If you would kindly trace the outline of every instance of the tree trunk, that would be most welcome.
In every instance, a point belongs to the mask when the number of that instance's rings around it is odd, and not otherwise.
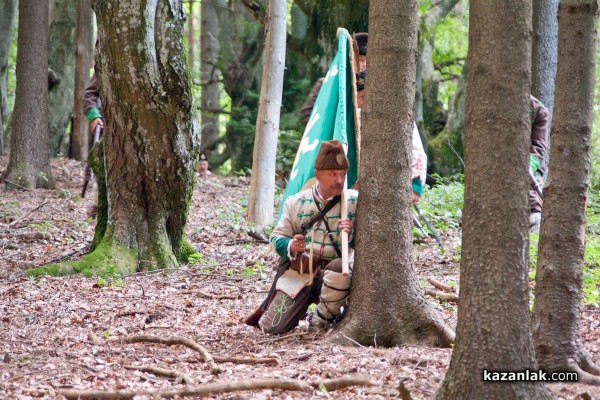
[[[4,138],[6,125],[8,120],[7,99],[7,76],[9,52],[16,12],[17,0],[0,0],[0,8],[2,11],[0,14],[0,155],[4,154],[5,148]]]
[[[9,162],[3,178],[8,185],[14,183],[22,187],[48,188],[53,186],[49,158],[48,118],[48,8],[46,3],[33,7],[27,1],[20,1],[19,8],[18,45],[16,75],[17,80]]]
[[[286,47],[286,3],[282,0],[269,0],[266,33],[266,41],[263,56],[263,69],[261,89],[261,94],[256,122],[256,134],[254,144],[253,165],[247,212],[247,221],[254,222],[260,231],[273,221],[273,206],[275,194],[275,169],[283,86]]]
[[[445,379],[435,399],[550,399],[551,395],[541,382],[502,382],[497,384],[483,380],[484,371],[522,371],[535,369],[534,355],[529,332],[529,297],[527,247],[528,239],[528,162],[530,142],[529,106],[528,101],[531,70],[531,2],[527,0],[507,0],[500,2],[470,1],[470,24],[468,60],[469,70],[465,132],[465,189],[460,290],[456,343]]]
[[[365,106],[362,110],[364,132],[361,141],[360,199],[357,206],[356,257],[348,313],[341,323],[339,340],[346,336],[362,344],[389,347],[405,344],[420,343],[429,345],[450,346],[454,335],[424,296],[417,282],[413,252],[410,207],[410,185],[412,124],[408,117],[412,112],[414,102],[417,43],[417,0],[372,0],[370,4],[369,49],[369,73],[367,79]]]
[[[187,37],[188,59],[188,66],[192,77],[194,73],[194,69],[195,47],[195,33],[194,18],[195,20],[194,11],[194,7],[195,3],[194,0],[188,0],[189,6],[189,13],[187,16]]]
[[[64,141],[67,125],[71,119],[73,105],[75,78],[76,31],[77,19],[77,0],[55,0],[49,33],[48,46],[48,60],[49,68],[54,72],[56,81],[49,86],[48,101],[48,112],[51,156],[54,156],[59,153],[66,154],[68,147],[68,143]]]
[[[554,101],[555,80],[557,63],[558,20],[557,15],[559,0],[533,0],[533,32],[534,34],[532,46],[532,85],[531,94],[540,100],[546,106],[549,111],[549,130],[551,125]]]
[[[579,382],[600,384],[600,372],[592,363],[581,342],[580,335],[582,280],[585,244],[585,223],[587,196],[590,184],[590,153],[593,118],[596,38],[597,34],[598,5],[595,0],[563,0],[559,7],[558,67],[556,81],[556,111],[552,132],[550,167],[552,174],[544,193],[544,207],[537,265],[533,322],[534,341],[540,366],[550,371],[569,370],[579,372]]]
[[[220,108],[219,77],[218,62],[217,58],[220,47],[219,39],[220,35],[219,19],[213,2],[203,1],[201,4],[201,35],[200,39],[201,43],[201,80],[202,84],[201,101],[201,120],[202,124],[201,133],[201,150],[211,162],[210,154],[216,149],[219,134],[219,125],[218,114],[216,110]]]
[[[76,54],[75,83],[72,128],[69,157],[79,160],[86,160],[88,153],[88,125],[83,111],[84,107],[84,91],[89,78],[89,68],[92,43],[92,28],[93,13],[91,7],[91,0],[78,0],[77,13]]]
[[[48,267],[53,273],[80,272],[87,274],[129,274],[136,271],[178,266],[180,260],[185,259],[193,251],[183,236],[188,214],[198,156],[199,130],[193,117],[194,107],[187,67],[183,38],[184,12],[180,0],[93,0],[98,22],[98,39],[96,63],[105,124],[103,139],[108,207],[108,217],[98,214],[98,225],[106,217],[106,231],[94,251],[78,262]]]

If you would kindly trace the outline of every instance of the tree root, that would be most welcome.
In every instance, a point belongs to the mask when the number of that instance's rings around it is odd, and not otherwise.
[[[168,337],[140,335],[138,336],[134,336],[121,339],[125,343],[140,343],[144,342],[157,343],[168,345],[182,345],[187,347],[200,353],[205,361],[209,366],[213,375],[217,375],[222,371],[219,369],[210,353],[201,345],[187,338]]]
[[[129,365],[125,365],[124,368],[130,370],[139,370],[139,371],[151,373],[158,376],[163,376],[176,378],[180,382],[190,385],[194,383],[193,379],[187,375],[178,371],[165,369],[148,365],[137,366]]]
[[[429,277],[427,280],[431,285],[438,289],[448,293],[456,293],[456,292],[455,288],[438,281],[433,277]]]
[[[271,389],[286,390],[308,392],[321,389],[322,390],[333,391],[342,389],[353,386],[369,386],[373,383],[368,379],[361,376],[352,375],[344,377],[309,383],[300,380],[282,379],[253,379],[236,382],[217,383],[200,386],[188,386],[182,389],[152,392],[146,391],[118,391],[114,392],[98,391],[70,390],[62,390],[59,392],[69,400],[83,400],[88,399],[111,400],[121,400],[132,399],[137,396],[142,396],[166,398],[193,396],[198,396],[219,393],[225,393],[237,391]]]
[[[442,292],[430,289],[425,289],[425,294],[429,295],[437,299],[440,299],[448,302],[452,302],[457,303],[458,301],[458,297],[459,296],[454,293],[450,293]]]
[[[566,366],[568,371],[576,372],[578,376],[577,383],[589,385],[600,386],[600,377],[598,373],[593,373],[598,371],[597,367],[593,365],[586,365],[582,368],[575,360],[569,359]]]

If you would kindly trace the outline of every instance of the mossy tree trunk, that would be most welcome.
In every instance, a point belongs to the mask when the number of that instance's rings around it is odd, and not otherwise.
[[[106,227],[103,237],[95,237],[96,249],[83,259],[57,271],[109,274],[127,274],[140,270],[174,267],[192,251],[184,237],[184,233],[194,181],[194,168],[198,158],[199,128],[193,116],[193,103],[183,41],[184,14],[181,1],[165,0],[103,0],[93,2],[98,22],[98,42],[96,64],[99,79],[105,125],[103,140],[107,202],[107,216],[99,210],[98,225],[106,218]]]
[[[365,106],[362,111],[364,132],[361,141],[360,198],[357,206],[356,255],[349,310],[340,327],[341,334],[334,339],[344,342],[346,336],[362,344],[388,347],[416,343],[449,347],[455,335],[444,323],[441,316],[425,298],[418,284],[414,263],[411,224],[410,197],[411,141],[412,123],[409,118],[414,104],[417,43],[417,0],[372,0],[370,4],[369,49],[369,73],[367,77]]]
[[[507,0],[500,2],[470,1],[470,23],[468,60],[469,70],[465,132],[465,186],[460,290],[456,342],[449,368],[435,399],[551,399],[551,395],[541,382],[490,382],[482,380],[484,371],[514,371],[535,370],[536,366],[529,328],[528,235],[528,168],[530,133],[528,97],[531,73],[531,2],[527,0]]]
[[[537,356],[541,367],[549,371],[578,371],[579,382],[600,385],[600,368],[595,367],[581,340],[580,334],[583,262],[585,249],[585,225],[586,209],[590,179],[590,156],[594,102],[594,84],[595,76],[598,5],[596,0],[561,1],[559,8],[559,18],[558,67],[556,80],[555,115],[552,132],[550,167],[552,173],[544,193],[543,217],[538,256],[532,329]]]
[[[28,2],[22,0],[19,5],[18,44],[16,74],[17,79],[9,164],[3,176],[7,188],[11,187],[13,183],[26,188],[47,188],[53,185],[49,159],[48,120],[48,3],[41,3],[34,7]]]

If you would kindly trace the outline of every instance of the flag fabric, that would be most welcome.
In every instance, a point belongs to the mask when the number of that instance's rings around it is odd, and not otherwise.
[[[329,68],[317,97],[297,152],[288,183],[279,211],[278,220],[281,216],[285,200],[300,191],[309,179],[314,178],[314,164],[321,142],[335,139],[339,140],[347,146],[347,153],[350,165],[347,175],[347,183],[350,188],[358,179],[357,145],[355,127],[355,106],[353,101],[354,79],[354,73],[351,60],[353,56],[350,36],[347,30],[339,28],[338,33],[338,50]]]

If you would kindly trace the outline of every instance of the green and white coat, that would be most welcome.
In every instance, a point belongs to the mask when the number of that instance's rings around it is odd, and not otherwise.
[[[280,220],[271,235],[270,242],[276,252],[283,258],[293,259],[290,250],[291,241],[295,235],[301,233],[301,225],[309,220],[320,211],[315,201],[317,201],[321,210],[329,199],[323,199],[318,190],[318,182],[312,188],[300,192],[290,197],[286,200]],[[328,235],[325,224],[322,220],[315,223],[306,236],[306,251],[310,252],[310,247],[314,245],[313,254],[323,260],[332,260],[339,257]],[[293,298],[296,290],[291,287],[296,287],[307,278],[290,269],[278,280],[277,289],[289,287],[291,290],[283,290]],[[341,249],[339,222],[341,218],[341,204],[337,203],[325,216],[337,245]],[[347,189],[347,218],[354,222],[358,193],[355,189]],[[353,243],[351,234],[349,246],[349,260],[352,261],[354,256]]]

